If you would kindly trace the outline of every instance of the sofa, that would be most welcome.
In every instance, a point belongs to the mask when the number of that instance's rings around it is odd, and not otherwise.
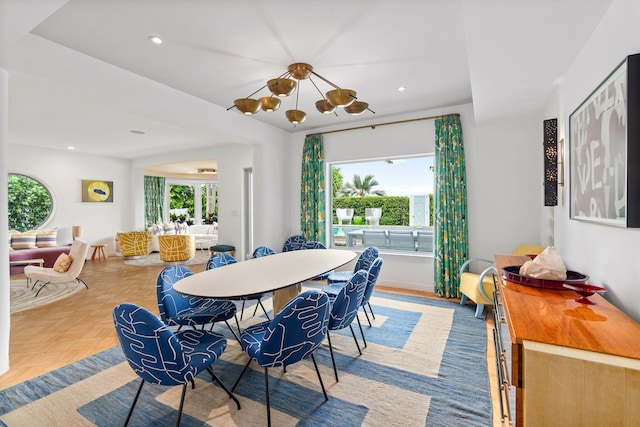
[[[160,252],[160,247],[158,237],[160,235],[193,235],[196,249],[207,249],[211,246],[217,244],[218,236],[217,223],[212,224],[192,225],[188,225],[185,223],[165,223],[163,224],[155,224],[147,229],[151,234],[151,250],[155,252]]]
[[[53,267],[60,254],[64,253],[68,254],[70,250],[70,246],[57,245],[57,230],[32,230],[27,232],[9,231],[9,260],[12,262],[35,259],[44,259],[43,266],[49,268]],[[10,275],[23,273],[25,265],[10,265]]]

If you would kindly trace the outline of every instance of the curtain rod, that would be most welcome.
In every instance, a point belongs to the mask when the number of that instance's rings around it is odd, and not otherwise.
[[[458,113],[450,113],[452,114],[439,115],[419,118],[397,121],[375,124],[348,128],[322,132],[313,133],[305,135],[308,137],[311,136],[328,134],[361,129],[368,128],[374,129],[379,126],[383,126],[399,124],[427,120],[433,120],[441,118],[450,117],[458,117],[461,115]]]

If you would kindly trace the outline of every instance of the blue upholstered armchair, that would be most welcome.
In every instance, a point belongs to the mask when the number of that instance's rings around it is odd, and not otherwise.
[[[237,310],[235,303],[231,300],[202,298],[179,293],[173,287],[178,281],[193,274],[187,267],[180,265],[172,265],[163,269],[158,276],[156,289],[159,311],[163,322],[169,326],[178,326],[178,331],[183,326],[190,326],[194,328],[208,324],[213,328],[213,323],[223,321],[236,338],[240,339],[228,323],[228,319],[234,318]]]
[[[336,381],[339,381],[334,355],[330,332],[340,330],[349,327],[357,348],[360,355],[362,354],[359,344],[354,332],[352,325],[353,320],[357,318],[358,311],[363,299],[366,288],[368,274],[366,270],[359,270],[351,276],[351,277],[335,297],[330,297],[331,305],[330,316],[327,335]]]
[[[374,246],[369,246],[359,256],[353,270],[347,271],[339,271],[329,274],[327,280],[329,284],[336,283],[346,283],[356,271],[363,269],[363,270],[367,271],[375,259],[379,257],[379,252],[378,248]],[[326,290],[324,291],[330,294],[337,294],[337,292],[330,292]]]
[[[183,385],[178,415],[177,426],[180,422],[187,384],[193,382],[198,373],[207,370],[212,377],[228,394],[236,403],[238,409],[240,409],[240,403],[213,371],[211,366],[221,355],[226,347],[227,341],[222,335],[208,331],[198,330],[188,330],[174,333],[157,317],[147,310],[134,304],[125,303],[113,308],[113,319],[117,335],[124,354],[131,368],[142,380],[128,414],[124,426],[128,425],[139,396],[145,382],[167,386]]]
[[[249,360],[231,390],[234,391],[252,361],[256,361],[264,369],[265,377],[267,414],[268,425],[271,426],[271,419],[269,393],[269,379],[268,368],[277,367],[285,367],[298,362],[308,356],[312,358],[323,392],[326,401],[328,397],[313,353],[320,345],[327,334],[329,319],[330,307],[329,298],[326,293],[314,289],[303,292],[286,304],[272,321],[258,324],[245,329],[241,336],[241,344],[243,349],[249,357]]]

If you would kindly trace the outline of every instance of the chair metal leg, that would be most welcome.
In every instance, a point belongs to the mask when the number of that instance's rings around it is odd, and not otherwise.
[[[36,293],[35,297],[37,297],[42,290],[49,284],[52,282],[47,282],[43,284]]]
[[[237,405],[237,409],[240,410],[241,408],[240,403],[233,393],[231,392],[214,372],[211,367],[207,367],[207,370],[211,375],[215,381],[217,381],[227,394],[234,400]]]
[[[371,311],[371,316],[372,314],[373,319],[375,319],[375,315],[370,304],[371,303],[367,303],[368,306],[370,311]]]
[[[126,420],[124,424],[124,427],[128,426],[128,424],[132,415],[133,411],[138,399],[145,381],[141,379],[141,382],[134,399],[131,407],[127,416]]]
[[[245,306],[246,298],[243,298],[242,301],[242,305],[240,319],[241,321],[243,318],[243,314]]]
[[[78,277],[79,278],[76,278],[77,281],[82,284],[88,289],[89,289],[89,288],[85,281],[82,279]]]
[[[372,327],[372,324],[369,317],[367,312],[366,307],[367,306],[363,305],[361,306],[364,312],[370,327]]]
[[[271,320],[263,304],[262,303],[261,298],[260,300],[259,298],[258,303],[262,309],[265,315],[269,321]],[[256,312],[257,310],[257,305],[256,307]],[[255,317],[255,312],[254,315]]]
[[[362,355],[362,352],[359,345],[357,338],[356,339],[355,333],[351,324],[350,323],[349,327],[351,331],[353,337],[360,355]]]
[[[185,396],[187,387],[187,383],[186,382],[183,386],[181,397],[176,425],[176,427],[180,427],[181,418]]]
[[[231,331],[235,338],[239,343],[241,342],[239,337],[235,332],[230,325],[226,319],[224,322],[228,327],[230,331]],[[236,321],[238,329],[239,330],[239,324],[236,317]]]
[[[265,379],[266,395],[266,399],[267,415],[268,427],[271,427],[270,405],[269,382],[268,368],[264,367],[265,373]]]
[[[331,341],[330,334],[327,330],[327,337],[329,345],[330,351],[334,372],[335,378],[336,378],[336,382],[340,382],[339,381],[334,354],[332,347],[332,343]]]
[[[361,323],[358,316],[356,316],[356,321],[357,319],[358,324],[361,334],[361,335],[363,339],[365,349],[367,346],[366,340]]]
[[[235,390],[242,377],[245,373],[248,368],[250,363],[251,363],[252,359],[249,359],[249,360],[242,371],[240,375],[237,379],[233,386],[232,385],[231,392],[232,392]]]
[[[311,357],[313,361],[319,380],[325,399],[325,401],[328,401],[328,397],[326,391],[318,366],[316,362],[315,357],[313,353],[311,353]]]

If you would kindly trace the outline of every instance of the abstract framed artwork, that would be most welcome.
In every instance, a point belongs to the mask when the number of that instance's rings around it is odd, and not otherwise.
[[[640,128],[640,54],[627,56],[615,69],[588,97],[569,117],[570,153],[570,219],[580,220],[620,227],[640,227]]]
[[[97,202],[101,203],[108,202],[113,202],[113,181],[91,180],[82,180],[82,202]]]

